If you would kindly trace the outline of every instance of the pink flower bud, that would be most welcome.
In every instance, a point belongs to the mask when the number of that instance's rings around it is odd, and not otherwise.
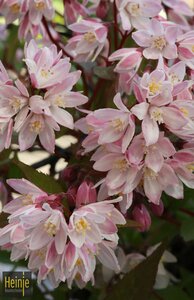
[[[79,207],[82,205],[86,205],[87,204],[96,202],[97,195],[96,194],[96,189],[92,187],[94,186],[93,183],[89,182],[88,184],[85,180],[79,187],[77,192],[76,201],[76,206]]]
[[[104,0],[101,0],[99,5],[98,6],[96,13],[97,17],[102,19],[106,17],[107,14],[109,9],[109,5],[108,1]]]
[[[75,207],[76,200],[77,188],[74,186],[70,186],[67,191],[66,195],[69,206],[74,207]]]
[[[77,176],[75,168],[71,166],[72,167],[67,167],[63,170],[60,173],[60,179],[63,181],[67,182],[71,182],[75,180]]]
[[[151,209],[153,213],[157,216],[161,216],[163,214],[164,208],[163,201],[162,203],[161,199],[159,205],[157,205],[153,203],[150,204]]]
[[[150,228],[151,224],[151,218],[149,213],[145,206],[142,204],[140,204],[133,209],[132,214],[133,217],[135,221],[136,221],[140,224],[139,231],[146,231]]]

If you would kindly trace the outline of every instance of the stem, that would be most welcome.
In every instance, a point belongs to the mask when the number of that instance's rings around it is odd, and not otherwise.
[[[115,49],[118,49],[118,29],[117,16],[117,12],[116,1],[114,0],[113,8],[114,14],[114,22],[115,26],[114,35]]]
[[[190,211],[190,210],[183,208],[182,208],[179,210],[190,216],[194,217],[194,212]]]

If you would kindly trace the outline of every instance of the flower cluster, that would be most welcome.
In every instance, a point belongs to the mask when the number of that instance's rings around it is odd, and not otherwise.
[[[70,72],[71,65],[68,57],[62,58],[62,52],[58,53],[55,45],[48,47],[39,48],[33,39],[26,47],[25,52],[25,62],[27,66],[31,82],[32,93],[30,94],[23,83],[19,80],[13,81],[9,79],[7,72],[1,64],[1,80],[0,89],[1,93],[0,104],[0,117],[1,121],[0,144],[0,150],[2,151],[4,147],[9,148],[11,141],[12,133],[13,129],[19,133],[19,145],[21,151],[28,149],[33,145],[38,135],[41,145],[49,152],[54,152],[55,142],[55,136],[54,131],[60,131],[59,125],[72,129],[74,126],[72,115],[65,108],[78,106],[87,102],[87,97],[78,92],[71,91],[73,86],[79,80],[81,72],[79,71]]]
[[[58,12],[59,25],[53,21],[55,10],[51,0],[0,0],[0,10],[8,25],[19,19],[19,39],[24,38],[28,40],[24,48],[24,62],[28,72],[14,81],[4,66],[9,66],[9,61],[0,62],[0,151],[11,147],[13,132],[18,139],[20,151],[28,149],[38,142],[47,152],[55,153],[55,131],[64,136],[63,126],[66,134],[70,133],[77,138],[77,143],[71,150],[67,149],[67,155],[68,167],[60,173],[59,180],[64,186],[64,193],[56,194],[49,194],[24,179],[8,179],[7,183],[21,195],[4,206],[3,211],[10,214],[8,218],[8,225],[0,230],[0,244],[4,249],[11,250],[11,260],[28,259],[28,268],[33,271],[37,271],[39,281],[49,277],[54,286],[65,280],[70,288],[75,280],[80,289],[91,281],[94,285],[94,272],[98,262],[117,273],[124,273],[128,264],[139,262],[146,258],[136,253],[126,258],[120,264],[114,252],[118,245],[118,225],[123,225],[127,221],[133,219],[133,224],[140,223],[136,229],[141,232],[150,229],[153,214],[161,217],[165,209],[163,201],[164,194],[177,199],[184,199],[184,187],[194,190],[194,13],[183,0],[82,0],[63,1],[63,12]],[[170,276],[160,261],[157,278],[164,275],[166,286],[170,281]],[[175,262],[175,259],[166,252],[162,260]],[[51,175],[57,175],[54,164],[51,167]],[[58,161],[58,153],[50,156]],[[146,257],[154,250],[149,248]],[[43,44],[38,47],[38,41]]]
[[[20,25],[19,34],[19,38],[27,38],[31,36],[35,37],[40,33],[44,35],[45,33],[44,27],[42,22],[44,17],[47,20],[51,20],[54,16],[54,8],[51,0],[2,0],[0,3],[0,8],[2,15],[5,15],[6,23],[9,24],[18,19],[19,19]]]
[[[118,262],[114,253],[114,249],[118,242],[117,228],[116,225],[125,224],[125,219],[119,211],[114,207],[114,203],[120,202],[120,198],[98,202],[91,191],[92,187],[84,182],[80,186],[77,191],[76,200],[76,207],[72,212],[67,214],[66,209],[63,204],[64,194],[53,195],[49,195],[25,179],[10,179],[6,182],[21,195],[5,205],[3,211],[10,214],[9,218],[9,224],[0,230],[0,244],[5,249],[11,250],[11,260],[13,261],[24,258],[29,260],[28,264],[28,268],[34,271],[38,271],[38,280],[39,282],[48,276],[55,287],[62,281],[67,281],[70,288],[74,279],[80,288],[84,286],[89,281],[94,282],[94,273],[97,258],[104,265],[118,273],[120,269]]]

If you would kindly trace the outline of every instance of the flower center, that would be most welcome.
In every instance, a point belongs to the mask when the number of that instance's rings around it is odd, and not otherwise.
[[[24,206],[28,205],[33,204],[32,196],[30,195],[25,195],[25,197],[23,200],[22,198],[22,202]]]
[[[161,84],[160,80],[159,82],[157,82],[154,80],[152,80],[149,84],[148,86],[149,90],[149,92],[150,96],[154,95],[158,92],[161,91]]]
[[[58,106],[65,108],[65,104],[62,98],[62,95],[57,95],[55,99],[55,104]]]
[[[19,98],[15,97],[13,97],[13,99],[11,101],[11,105],[12,109],[16,112],[20,109],[21,104],[21,100]]]
[[[35,4],[36,9],[41,10],[43,10],[45,7],[45,3],[42,1],[39,2]]]
[[[154,179],[159,175],[151,169],[146,167],[144,170],[144,177],[150,179]]]
[[[130,3],[129,5],[128,3],[127,9],[130,14],[135,17],[139,16],[140,14],[140,5],[136,3]]]
[[[159,124],[164,123],[163,117],[162,114],[162,110],[158,108],[155,108],[151,111],[150,116],[151,114],[151,119],[152,119],[158,122]]]
[[[20,5],[17,3],[13,4],[10,8],[12,13],[16,14],[17,13],[20,11]]]
[[[40,120],[36,120],[36,121],[30,123],[30,131],[33,132],[34,132],[38,134],[41,132],[43,125],[42,127],[42,122]]]
[[[187,117],[189,116],[189,112],[186,108],[182,107],[181,106],[180,110],[186,118]]]
[[[91,228],[89,223],[83,218],[81,218],[82,219],[78,219],[80,220],[75,223],[75,225],[76,231],[80,233],[85,234],[86,230],[90,230]]]
[[[86,32],[88,33],[85,33],[83,37],[84,37],[84,40],[88,42],[90,44],[94,43],[96,41],[96,37],[94,33],[90,32]]]
[[[164,36],[159,36],[154,38],[153,37],[152,46],[150,47],[155,48],[156,48],[160,50],[164,50],[162,49],[166,46],[167,42],[166,44],[166,38],[165,40]]]
[[[193,173],[194,171],[194,163],[190,163],[192,164],[187,165],[187,169]]]
[[[178,76],[174,73],[173,73],[169,74],[169,76],[170,80],[173,85],[178,83],[179,81],[180,83],[180,80]]]
[[[40,73],[42,77],[47,79],[49,77],[54,74],[49,68],[48,70],[43,68],[43,70],[42,68]]]
[[[76,262],[77,267],[78,266],[81,266],[83,263],[81,258],[78,258]]]
[[[116,119],[115,119],[111,121],[111,125],[114,129],[116,132],[120,132],[124,130],[124,124],[122,120],[118,118]]]
[[[128,164],[125,158],[121,159],[116,160],[115,164],[114,162],[114,168],[118,169],[123,172],[124,170],[125,172],[128,168]]]
[[[194,45],[192,45],[191,49],[194,54]]]
[[[50,222],[45,222],[44,227],[45,231],[47,232],[49,236],[55,236],[57,231],[56,225],[49,221]]]

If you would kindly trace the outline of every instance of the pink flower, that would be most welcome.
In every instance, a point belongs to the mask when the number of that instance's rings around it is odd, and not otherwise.
[[[178,53],[179,59],[185,62],[189,68],[194,69],[194,46],[193,48],[194,42],[194,33],[193,31],[189,31],[189,32],[179,36],[177,40],[178,44]]]
[[[193,16],[193,12],[192,10],[186,2],[181,0],[162,0],[163,3],[167,6],[175,11],[179,14],[182,14],[186,16]]]
[[[0,153],[4,148],[7,149],[10,147],[12,135],[13,127],[13,119],[5,118],[0,118]]]
[[[180,138],[184,139],[188,141],[194,140],[194,104],[193,99],[189,100],[184,99],[182,100],[175,100],[172,104],[172,106],[178,109],[179,109],[180,112],[182,112],[187,122],[180,130],[173,130],[173,133],[180,137]]]
[[[113,109],[109,108],[101,109],[95,111],[89,114],[86,118],[86,123],[90,126],[91,130],[91,134],[98,133],[98,143],[99,145],[111,143],[121,140],[122,147],[122,151],[125,152],[134,135],[135,129],[134,121],[130,112],[127,108],[122,102],[120,94],[117,93],[113,100],[114,103],[118,109]]]
[[[180,180],[179,181],[179,185],[176,190],[170,190],[171,194],[169,194],[176,198],[178,191],[182,192],[182,199],[183,197],[183,186],[182,182],[188,187],[192,189],[194,188],[194,176],[193,172],[194,168],[194,159],[193,148],[189,149],[186,149],[180,150],[172,157],[174,158],[168,161],[170,165],[174,170]]]
[[[142,91],[143,96],[148,99],[149,102],[156,105],[162,103],[170,103],[172,100],[172,89],[173,89],[172,85],[170,81],[166,80],[165,72],[157,69],[150,73],[150,74],[146,72],[141,79],[140,84]]]
[[[118,149],[110,148],[107,154],[104,155],[100,158],[98,158],[93,167],[96,170],[103,172],[108,172],[104,181],[107,186],[109,195],[114,195],[119,193],[126,194],[130,193],[136,188],[140,181],[142,176],[142,165],[138,165],[131,163],[126,154],[121,153],[121,150],[118,146]]]
[[[94,272],[96,265],[96,258],[105,266],[109,269],[114,270],[117,274],[120,269],[117,258],[114,253],[112,244],[108,242],[103,242],[99,244],[92,244],[88,243],[84,245],[80,248],[76,248],[75,245],[70,242],[67,245],[63,260],[63,267],[66,271],[66,275],[67,279],[68,287],[71,288],[74,279],[79,288],[83,288],[87,282],[91,281],[94,286]]]
[[[54,152],[55,142],[55,137],[54,130],[58,131],[61,129],[53,118],[44,114],[38,114],[31,112],[21,125],[17,130],[19,133],[19,142],[20,150],[23,151],[31,147],[34,143],[38,135],[41,145],[49,152],[53,153]]]
[[[32,37],[35,38],[37,38],[39,34],[40,35],[42,36],[43,42],[46,41],[48,42],[49,41],[48,36],[44,27],[43,23],[41,21],[40,23],[36,25],[32,24],[30,18],[29,19],[29,14],[26,14],[22,16],[20,20],[20,24],[18,34],[18,36],[20,40],[23,39],[28,42],[29,41],[30,41]]]
[[[51,88],[45,95],[44,100],[45,102],[48,106],[48,114],[50,114],[57,123],[68,128],[73,129],[74,125],[73,122],[73,118],[71,114],[64,109],[67,108],[72,108],[84,104],[88,101],[88,98],[80,93],[81,92],[72,92],[71,90],[77,81],[79,80],[81,72],[80,71],[76,71],[68,74],[65,74],[66,76],[62,83],[57,85],[57,86]]]
[[[72,243],[78,248],[82,247],[84,243],[90,242],[96,244],[100,243],[104,238],[111,241],[117,241],[117,229],[116,224],[125,224],[125,220],[121,213],[116,209],[112,203],[119,202],[122,198],[116,198],[118,199],[89,204],[78,209],[74,211],[70,218],[69,227],[69,236]]]
[[[1,5],[1,11],[2,13],[5,17],[7,25],[13,22],[21,16],[21,9],[22,1],[24,0],[4,0]]]
[[[151,17],[157,16],[162,8],[161,4],[156,2],[157,1],[149,0],[116,0],[117,10],[118,8],[119,15],[121,19],[122,26],[124,30],[131,30],[132,26],[136,28],[142,28],[142,27],[149,19]]]
[[[177,57],[178,56],[177,51],[176,41],[178,34],[178,28],[174,25],[165,25],[161,22],[155,19],[152,19],[147,25],[145,29],[141,29],[133,33],[132,32],[132,37],[138,45],[146,49],[143,50],[143,55],[148,59],[158,59],[161,55],[166,58],[168,59],[172,59]]]
[[[82,20],[73,24],[71,24],[68,28],[77,34],[69,40],[65,48],[68,53],[75,58],[75,60],[80,62],[87,61],[91,61],[89,60],[95,61],[98,56],[103,50],[107,44],[108,43],[107,39],[107,35],[108,31],[106,27],[100,23],[98,19],[90,21],[91,20]]]
[[[48,203],[44,203],[42,207],[44,209],[42,213],[37,210],[37,217],[35,213],[33,216],[33,226],[32,223],[30,216],[23,217],[22,220],[23,226],[29,228],[32,226],[34,227],[31,233],[29,241],[29,246],[30,250],[37,250],[47,245],[52,241],[56,242],[55,243],[56,252],[59,254],[62,254],[65,248],[67,236],[67,225],[64,217],[61,211],[51,208]]]
[[[51,20],[54,16],[54,8],[51,0],[23,0],[22,3],[21,12],[25,14],[28,13],[30,22],[34,25],[39,25],[39,24],[44,16],[47,20]]]
[[[30,205],[34,205],[37,198],[43,196],[47,196],[47,194],[43,191],[37,187],[35,185],[24,179],[8,179],[7,181],[8,185],[14,189],[14,190],[20,194],[20,196],[14,199],[8,203],[6,205],[4,208],[4,212],[11,214],[23,207]]]
[[[173,169],[169,164],[166,163],[165,162],[159,172],[156,172],[149,168],[145,166],[144,169],[143,182],[143,186],[145,194],[148,199],[148,201],[153,203],[157,205],[159,205],[161,196],[163,191],[167,192],[166,193],[171,195],[169,192],[170,189],[174,189],[173,190],[177,188],[179,184],[177,177]],[[176,198],[180,198],[180,195],[177,197]]]
[[[16,87],[15,87],[11,85],[3,85],[0,89],[1,94],[0,105],[0,116],[7,117],[11,117],[22,111],[26,109],[28,110],[27,108],[29,100],[29,94],[26,88],[21,81],[17,80],[15,82]]]
[[[12,80],[10,79],[8,74],[6,70],[1,61],[0,62],[0,87],[3,83],[4,86],[4,84],[8,85],[12,85]]]
[[[142,60],[142,55],[141,51],[138,51],[138,48],[122,48],[112,53],[110,57],[109,56],[109,61],[115,61],[119,60],[119,62],[114,70],[115,72],[122,73],[129,73],[127,72],[134,69],[138,69],[139,66]]]
[[[88,282],[91,280],[94,285],[94,272],[96,265],[95,249],[96,247],[92,245],[88,244],[84,245],[80,248],[75,247],[75,245],[70,242],[69,242],[66,247],[63,257],[63,263],[62,267],[65,271],[66,274],[68,287],[71,288],[74,279],[79,288],[83,288],[86,284]]]
[[[64,2],[64,13],[66,24],[69,25],[76,22],[78,20],[79,16],[86,17],[89,12],[87,8],[83,5],[85,4],[78,3],[80,2],[76,0],[71,0],[70,2],[69,0]]]
[[[69,62],[69,58],[61,58],[62,52],[57,53],[57,47],[53,44],[49,47],[38,48],[38,47],[34,40],[31,40],[29,44],[25,47],[25,59],[33,86],[36,88],[47,88],[63,82],[66,78],[69,72],[71,65]]]
[[[173,145],[167,137],[164,137],[164,132],[160,132],[159,138],[157,142],[157,143],[154,144],[150,146],[146,146],[145,140],[142,133],[134,137],[131,144],[128,149],[128,156],[131,162],[135,164],[141,163],[144,160],[146,166],[151,169],[155,172],[159,172],[162,167],[164,162],[166,158],[170,158],[176,151]]]
[[[163,122],[170,131],[182,129],[186,125],[187,121],[182,112],[178,109],[172,105],[166,105],[172,100],[167,98],[161,99],[158,102],[156,97],[156,102],[154,98],[151,103],[143,102],[132,107],[131,112],[138,117],[139,120],[143,120],[142,123],[142,130],[146,143],[146,147],[156,143],[159,137],[159,129],[158,125],[163,124]],[[156,84],[158,87],[158,82]]]

